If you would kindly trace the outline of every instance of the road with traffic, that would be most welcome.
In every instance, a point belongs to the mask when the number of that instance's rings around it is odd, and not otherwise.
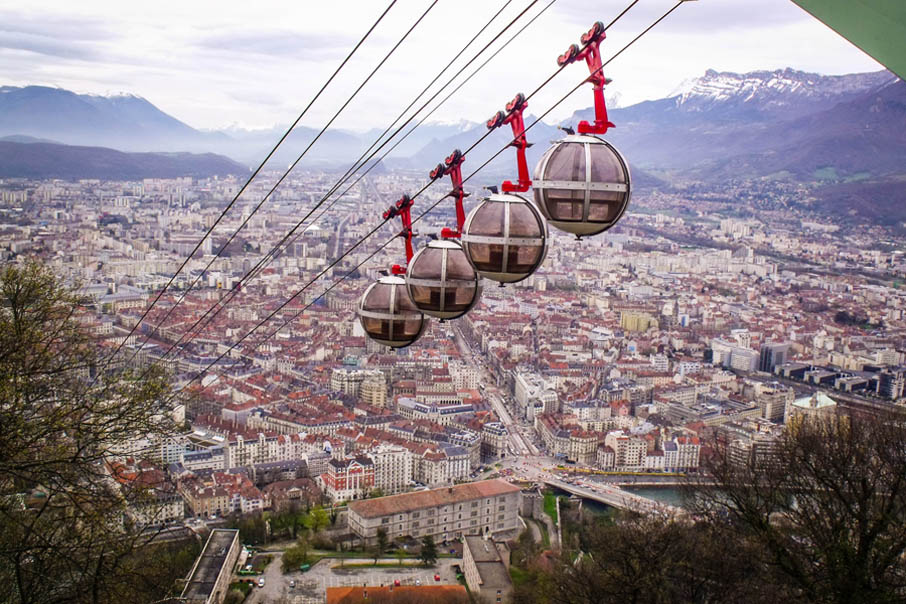
[[[469,346],[459,328],[455,327],[453,331],[455,340],[462,357],[480,372],[480,383],[483,389],[483,393],[500,421],[507,430],[510,450],[511,455],[523,456],[532,455],[538,455],[539,451],[525,434],[524,430],[533,430],[533,427],[524,425],[515,420],[506,405],[505,395],[494,385],[496,382],[484,363]]]

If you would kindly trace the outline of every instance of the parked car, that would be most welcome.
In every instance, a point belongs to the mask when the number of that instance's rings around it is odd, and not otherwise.
[[[434,576],[434,580],[437,582],[439,582],[441,579],[439,574],[435,574]]]
[[[402,584],[401,583],[399,579],[395,579],[394,582],[394,586],[398,587]]]
[[[258,580],[258,584],[259,588],[263,588],[265,585],[265,578],[263,577],[259,577]]]
[[[295,582],[292,578],[289,582],[289,585],[290,589],[294,588],[295,586]]]

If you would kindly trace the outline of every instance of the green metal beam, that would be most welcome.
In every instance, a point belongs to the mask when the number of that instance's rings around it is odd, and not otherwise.
[[[792,1],[892,71],[906,81],[906,0],[792,0]]]

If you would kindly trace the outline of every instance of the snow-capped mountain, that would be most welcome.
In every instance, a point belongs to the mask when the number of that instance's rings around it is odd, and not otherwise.
[[[837,76],[826,76],[789,69],[738,74],[709,70],[702,76],[688,81],[668,97],[611,110],[610,118],[617,126],[606,137],[618,146],[635,165],[642,167],[684,171],[712,161],[722,161],[731,156],[776,151],[791,143],[791,127],[797,122],[857,101],[874,91],[890,87],[900,81],[888,71]],[[843,127],[839,122],[822,124],[816,118],[808,128],[793,128],[802,141],[814,135]],[[566,123],[573,124],[594,117],[590,107],[574,114]],[[850,119],[856,125],[868,117],[852,112]]]
[[[475,127],[478,123],[463,119],[453,119],[449,120],[435,120],[426,122],[423,126],[430,127],[437,127],[454,129],[459,132],[465,132]]]
[[[752,107],[763,113],[796,112],[803,110],[808,106],[810,112],[829,103],[835,104],[846,101],[868,90],[896,81],[897,77],[885,71],[870,73],[829,76],[788,69],[772,71],[758,71],[742,74],[709,70],[701,77],[686,81],[668,97],[674,100],[677,107],[687,111],[707,111],[722,107]]]
[[[890,174],[906,151],[906,85],[888,72],[828,76],[787,69],[739,74],[709,70],[700,77],[687,81],[669,97],[618,107],[619,87],[607,88],[611,120],[618,126],[605,136],[621,149],[638,175],[649,169],[679,180],[781,173],[808,180],[817,168],[833,167],[837,174]],[[144,98],[128,95],[107,96],[79,95],[60,89],[33,86],[24,88],[0,87],[0,137],[11,135],[48,139],[68,144],[99,145],[125,150],[216,151],[254,166],[283,134],[283,128],[249,130],[237,126],[214,132],[200,132],[161,111]],[[457,119],[424,123],[387,157],[387,166],[427,171],[456,148],[465,149],[486,133],[485,124]],[[346,168],[385,132],[383,127],[363,133],[330,129],[302,162],[307,167]],[[318,130],[298,126],[273,158],[274,165],[291,163],[308,145]],[[563,136],[554,125],[541,122],[531,130],[529,156],[533,163],[546,149],[549,141]],[[470,155],[470,163],[494,154],[511,136],[505,128],[489,136]],[[502,154],[482,171],[480,178],[512,175],[512,154]],[[590,107],[577,112],[561,125],[576,125],[578,121],[594,118]]]

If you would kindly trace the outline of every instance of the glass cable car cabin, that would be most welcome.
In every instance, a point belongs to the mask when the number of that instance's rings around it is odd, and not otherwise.
[[[628,164],[618,150],[606,141],[595,136],[570,134],[555,143],[544,155],[535,169],[533,184],[535,201],[547,220],[556,228],[574,234],[578,237],[598,234],[610,228],[620,219],[629,203],[631,191],[631,182]]]
[[[382,277],[365,291],[359,304],[358,313],[362,326],[369,337],[382,344],[395,348],[400,348],[413,344],[421,335],[424,328],[424,316],[415,305],[409,295],[404,278],[393,275]]]
[[[430,242],[416,253],[408,265],[406,276],[408,292],[415,306],[424,313],[444,320],[458,318],[470,310],[477,302],[481,291],[478,274],[469,261],[462,246],[457,242],[449,240],[436,240]]]
[[[534,205],[520,196],[509,194],[493,193],[472,210],[465,222],[462,239],[466,254],[476,271],[483,277],[502,283],[514,283],[527,278],[541,265],[546,255],[549,236],[546,222]]]

